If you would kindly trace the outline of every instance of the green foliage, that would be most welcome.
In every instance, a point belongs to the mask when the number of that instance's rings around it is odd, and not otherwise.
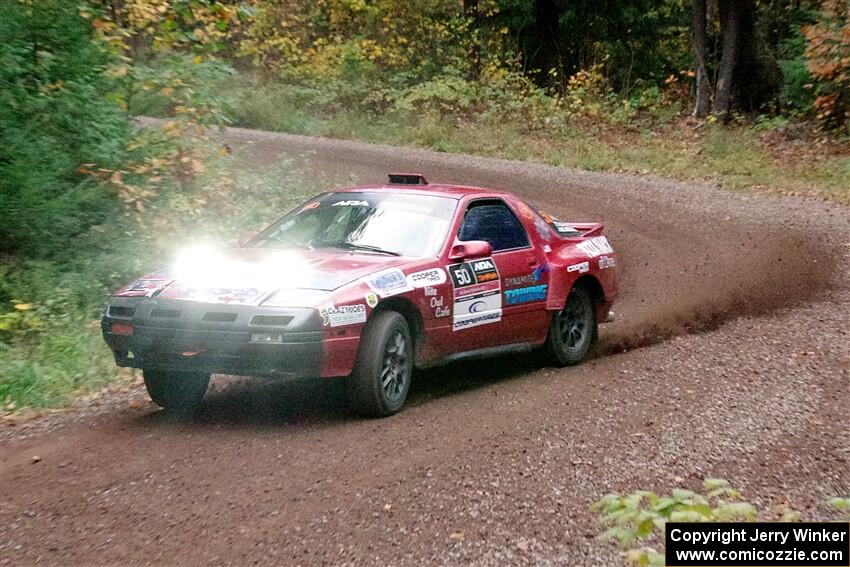
[[[703,483],[703,493],[674,487],[670,495],[661,496],[649,491],[638,491],[625,495],[609,493],[591,507],[600,514],[602,523],[609,526],[599,537],[604,540],[615,541],[628,550],[623,553],[631,564],[643,566],[664,566],[664,553],[656,548],[663,535],[666,522],[707,522],[754,521],[758,518],[767,519],[765,511],[759,512],[755,506],[743,499],[740,492],[731,488],[727,480],[716,478],[706,478]],[[800,513],[787,507],[782,507],[770,512],[769,519],[785,522],[795,522],[801,519]],[[850,499],[838,496],[827,503],[837,510],[850,510]]]
[[[78,168],[87,163],[94,167],[114,168],[122,161],[130,131],[124,111],[108,99],[116,84],[104,72],[111,58],[93,42],[91,27],[79,14],[75,4],[58,0],[35,0],[26,3],[15,0],[0,3],[0,112],[0,208],[4,212],[4,222],[0,224],[0,253],[21,253],[44,257],[60,253],[71,239],[104,220],[114,209],[114,200]]]

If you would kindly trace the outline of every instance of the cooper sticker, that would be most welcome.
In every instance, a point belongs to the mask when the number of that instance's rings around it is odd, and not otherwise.
[[[605,256],[601,256],[598,261],[600,269],[606,269],[616,267],[617,263],[615,257]]]
[[[567,272],[574,272],[585,273],[589,271],[590,265],[588,261],[587,261],[571,265],[567,267]]]
[[[439,285],[444,284],[447,280],[446,275],[444,270],[440,268],[434,268],[418,272],[407,275],[407,281],[410,286],[414,288],[421,288],[427,286]]]
[[[591,258],[606,254],[613,254],[613,249],[605,236],[600,236],[594,237],[577,244],[577,248],[581,250]]]
[[[541,301],[546,299],[548,284],[542,284],[527,287],[507,290],[505,292],[505,305],[513,305],[532,302]]]
[[[396,268],[391,268],[368,277],[367,283],[380,297],[385,297],[408,291],[412,289],[402,271]]]
[[[322,318],[322,322],[324,326],[336,327],[361,323],[365,323],[367,319],[366,312],[366,306],[363,304],[354,304],[356,305],[330,306],[321,309],[320,314]]]
[[[378,303],[378,297],[375,293],[369,292],[365,294],[366,304],[371,308],[375,308]]]

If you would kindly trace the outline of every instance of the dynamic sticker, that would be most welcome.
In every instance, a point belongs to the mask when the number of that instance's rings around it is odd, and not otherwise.
[[[597,236],[599,237],[594,237],[579,243],[576,247],[592,258],[606,254],[613,254],[613,249],[605,236]]]
[[[427,286],[439,285],[444,284],[447,280],[446,275],[444,270],[440,268],[434,268],[418,272],[407,275],[407,281],[410,286],[414,288],[421,288]]]
[[[373,275],[367,279],[367,283],[380,297],[385,297],[408,291],[412,289],[402,271],[396,268],[392,268]]]
[[[506,287],[516,287],[540,281],[542,278],[544,273],[548,272],[549,268],[548,264],[542,264],[536,268],[532,273],[520,276],[510,277],[506,277],[504,281]]]
[[[589,271],[590,265],[588,261],[587,261],[571,265],[567,267],[567,272],[574,272],[578,271],[580,273],[585,273]]]
[[[378,303],[378,297],[375,293],[369,292],[365,294],[365,300],[367,305],[371,308],[375,308]]]
[[[506,290],[505,293],[505,305],[512,305],[540,301],[546,300],[547,288],[547,284],[543,284],[528,287]]]
[[[366,312],[366,306],[363,304],[354,304],[356,305],[330,306],[321,309],[320,314],[322,318],[322,322],[324,326],[336,327],[361,323],[365,323],[367,319]]]

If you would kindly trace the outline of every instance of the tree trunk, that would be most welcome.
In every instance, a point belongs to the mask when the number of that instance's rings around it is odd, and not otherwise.
[[[536,42],[538,46],[530,61],[535,71],[536,83],[542,86],[553,86],[564,79],[560,76],[563,70],[561,52],[559,23],[561,12],[560,8],[555,0],[534,0]],[[552,74],[553,69],[558,75]]]
[[[727,120],[732,105],[733,83],[734,73],[738,58],[738,50],[740,30],[741,4],[738,0],[718,0],[719,12],[722,54],[719,69],[713,110]]]
[[[707,28],[707,0],[693,0],[691,27],[691,33],[693,45],[696,73],[696,82],[695,105],[692,114],[697,117],[706,117],[710,111],[711,98],[710,94],[711,88],[706,62]]]

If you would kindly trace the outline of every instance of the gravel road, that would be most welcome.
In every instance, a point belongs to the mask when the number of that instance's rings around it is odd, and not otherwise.
[[[578,368],[556,369],[543,366],[531,355],[449,366],[416,375],[408,409],[388,419],[364,421],[348,415],[339,381],[274,382],[218,377],[200,415],[190,423],[172,421],[151,405],[138,385],[67,412],[0,431],[0,565],[158,565],[471,564],[622,565],[617,548],[594,538],[601,530],[588,506],[606,492],[698,486],[704,476],[725,477],[762,508],[789,504],[810,519],[833,518],[823,501],[850,490],[850,208],[813,201],[741,194],[654,178],[594,173],[508,161],[234,129],[222,135],[257,168],[287,159],[334,182],[383,182],[387,170],[422,171],[431,179],[509,188],[566,220],[602,220],[621,257],[623,277],[617,322],[604,326],[594,359]]]

